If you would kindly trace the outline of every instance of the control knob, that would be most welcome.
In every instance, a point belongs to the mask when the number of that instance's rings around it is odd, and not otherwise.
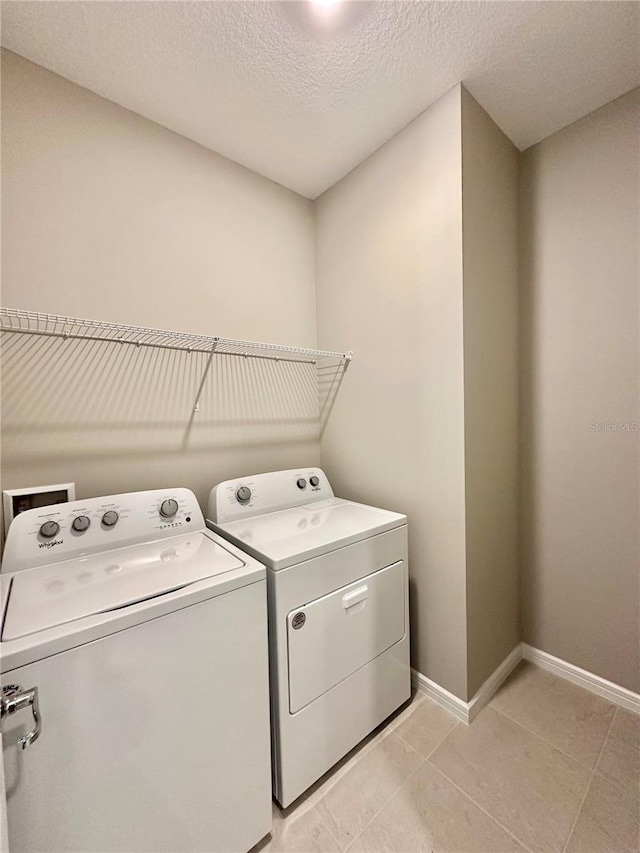
[[[307,483],[306,479],[302,478],[297,479],[297,484],[298,488],[302,490],[306,488],[307,484]]]
[[[320,481],[319,479],[320,478],[315,475],[314,475],[309,478],[309,481],[312,487],[316,487],[318,486]]]
[[[251,498],[252,493],[250,488],[246,486],[240,486],[236,491],[235,495],[237,500],[240,504],[244,505],[248,504]]]
[[[173,518],[178,511],[178,502],[174,499],[167,499],[162,502],[159,510],[160,514],[163,518]]]
[[[56,536],[59,531],[60,527],[58,523],[54,521],[50,520],[43,523],[40,527],[39,532],[42,537],[47,538],[52,538]]]
[[[75,517],[72,523],[72,529],[76,532],[82,532],[86,531],[89,527],[91,522],[89,517],[85,515],[82,515]]]
[[[102,517],[102,524],[107,527],[112,527],[118,522],[119,516],[117,512],[113,510],[109,510],[104,513]]]

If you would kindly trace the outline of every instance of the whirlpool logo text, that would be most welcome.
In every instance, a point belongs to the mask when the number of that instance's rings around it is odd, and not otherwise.
[[[44,548],[49,549],[57,545],[63,544],[63,539],[59,539],[49,542],[42,542],[38,544],[38,548]]]

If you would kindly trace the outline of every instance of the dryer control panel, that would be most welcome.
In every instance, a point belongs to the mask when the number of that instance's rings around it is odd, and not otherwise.
[[[160,540],[182,533],[194,532],[205,529],[203,516],[194,494],[189,489],[176,488],[164,490],[155,490],[92,498],[37,508],[23,512],[14,519],[8,533],[2,565],[2,572],[12,572],[140,543]]]
[[[253,475],[236,480],[231,480],[220,483],[211,490],[208,503],[207,518],[211,521],[218,524],[271,512],[309,504],[335,497],[325,473],[320,468],[301,468],[263,474]]]

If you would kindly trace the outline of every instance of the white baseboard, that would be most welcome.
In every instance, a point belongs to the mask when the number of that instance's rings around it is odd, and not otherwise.
[[[465,702],[416,670],[412,670],[412,681],[417,690],[423,693],[463,722],[470,723],[490,700],[501,685],[522,659],[522,644],[519,643],[483,684],[469,702]]]
[[[423,693],[463,722],[469,724],[488,703],[501,685],[522,659],[526,660],[593,693],[598,695],[619,706],[640,715],[640,695],[545,652],[534,648],[524,643],[517,645],[509,655],[483,684],[469,702],[465,702],[416,670],[412,670],[412,681],[417,690]]]
[[[522,648],[522,657],[546,670],[598,695],[619,706],[640,715],[640,695],[612,682],[554,656],[523,643]]]
[[[469,717],[469,723],[475,718],[482,708],[486,706],[502,684],[521,661],[522,657],[522,645],[520,642],[482,685],[467,704]]]
[[[416,689],[426,695],[439,705],[452,714],[462,722],[469,723],[468,704],[416,670],[412,668],[412,682]]]

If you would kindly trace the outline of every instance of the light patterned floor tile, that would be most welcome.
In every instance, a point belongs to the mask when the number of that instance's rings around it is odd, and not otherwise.
[[[532,664],[524,662],[507,680],[490,704],[494,708],[541,737],[590,768],[594,767],[599,756],[615,711],[615,706],[604,699],[591,693]]]
[[[565,853],[624,853],[638,849],[640,718],[618,708],[612,717],[607,703],[554,676],[526,666],[512,678],[469,728],[463,725],[421,693],[414,694],[411,702],[378,728],[292,806],[284,811],[275,806],[272,834],[251,853],[335,853],[348,848],[348,853],[425,853],[429,851],[514,851],[523,851],[500,823],[532,850],[561,852],[591,778],[591,783]],[[595,746],[602,749],[595,776],[563,751],[592,766]],[[602,746],[602,724],[612,719],[608,737]]]
[[[517,724],[490,708],[485,708],[469,727],[457,726],[432,755],[429,760],[479,805],[531,849],[537,851],[560,851],[566,841],[592,775],[587,769]]]
[[[628,791],[640,796],[638,792],[640,784],[640,716],[618,707],[597,768],[599,772],[621,785]]]
[[[359,835],[368,823],[423,760],[412,748],[396,735],[392,731],[348,771],[328,792],[317,805],[318,811],[343,850]]]
[[[427,853],[434,851],[468,853],[494,853],[525,851],[520,845],[430,764],[426,762],[415,771],[349,849],[349,853]]]
[[[458,722],[452,715],[426,697],[422,702],[418,704],[406,718],[395,728],[395,732],[425,758],[429,755],[455,726]]]
[[[633,851],[640,849],[639,806],[637,798],[613,782],[596,772],[567,847],[567,853],[593,853]]]

